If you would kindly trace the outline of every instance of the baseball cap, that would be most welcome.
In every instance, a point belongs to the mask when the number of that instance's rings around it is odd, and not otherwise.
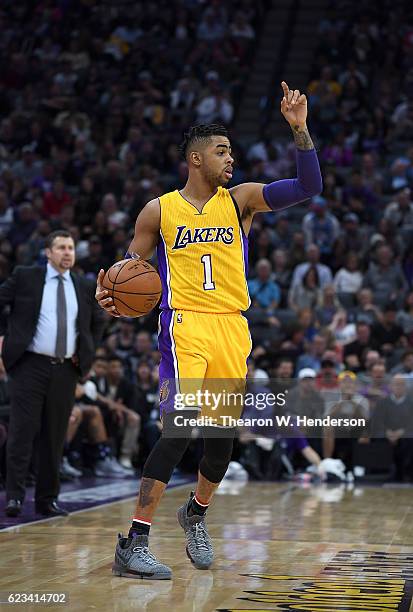
[[[207,72],[205,76],[206,80],[219,80],[219,75],[217,71],[211,70]]]
[[[311,202],[311,206],[315,208],[325,208],[327,205],[327,203],[326,199],[321,196],[317,196],[313,197]]]
[[[343,218],[344,222],[348,222],[359,223],[359,218],[357,214],[353,213],[346,213]]]
[[[386,242],[386,241],[383,235],[378,233],[375,233],[370,239],[370,246],[372,247],[376,245],[377,243],[382,242]]]
[[[298,379],[300,380],[308,378],[316,378],[316,373],[314,369],[310,368],[304,368],[300,370],[298,374]]]
[[[350,378],[352,380],[357,380],[357,377],[355,373],[349,370],[345,370],[338,375],[338,380],[340,381],[346,378]]]

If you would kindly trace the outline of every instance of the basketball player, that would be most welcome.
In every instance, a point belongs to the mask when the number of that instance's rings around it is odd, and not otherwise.
[[[306,125],[307,111],[307,98],[297,90],[292,90],[283,82],[282,114],[291,126],[297,150],[297,178],[274,182],[270,184],[245,183],[226,190],[225,185],[231,180],[234,161],[226,128],[215,125],[193,126],[185,136],[183,147],[189,170],[188,181],[181,191],[175,190],[147,203],[137,218],[134,236],[126,256],[149,259],[157,247],[158,268],[163,288],[159,328],[161,408],[164,427],[163,434],[152,450],[144,466],[136,509],[127,539],[119,535],[112,572],[117,575],[134,578],[171,579],[171,569],[160,562],[148,548],[148,536],[154,514],[173,471],[187,448],[190,438],[165,436],[165,420],[172,414],[173,408],[167,401],[169,381],[201,380],[218,379],[245,380],[247,369],[246,360],[252,347],[247,322],[241,314],[250,304],[247,286],[248,234],[254,215],[259,212],[277,211],[319,194],[323,187],[317,156]],[[197,569],[208,569],[213,561],[213,547],[205,524],[205,514],[215,492],[224,476],[231,458],[234,428],[228,428],[225,437],[204,437],[204,454],[200,462],[196,490],[178,511],[178,520],[186,535],[188,556]],[[101,269],[97,282],[96,299],[107,312],[117,316],[115,307],[102,286],[104,273]]]

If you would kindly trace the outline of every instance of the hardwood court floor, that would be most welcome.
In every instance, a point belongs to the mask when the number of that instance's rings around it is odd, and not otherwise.
[[[305,488],[287,484],[263,483],[226,483],[209,512],[208,526],[215,545],[216,559],[211,571],[194,570],[186,556],[183,533],[176,521],[175,512],[186,497],[189,486],[168,490],[162,501],[152,532],[151,546],[160,559],[173,568],[173,581],[144,581],[112,577],[111,568],[117,531],[127,529],[134,501],[126,500],[73,514],[67,518],[50,520],[0,532],[0,592],[27,592],[68,593],[69,604],[48,606],[48,610],[80,610],[118,611],[135,610],[182,612],[208,612],[216,610],[300,610],[336,612],[341,609],[383,612],[389,610],[409,611],[413,589],[413,488],[395,488],[327,486]],[[14,606],[19,610],[37,610],[45,608],[41,604]]]

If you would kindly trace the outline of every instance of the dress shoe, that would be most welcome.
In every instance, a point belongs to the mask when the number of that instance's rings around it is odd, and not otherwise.
[[[22,502],[19,500],[14,499],[10,499],[7,504],[5,512],[7,516],[12,517],[16,517],[21,513],[22,509]]]
[[[44,516],[68,516],[69,512],[62,508],[58,506],[56,502],[54,501],[44,505],[40,505],[36,504],[35,509],[36,509],[36,513],[41,514]]]

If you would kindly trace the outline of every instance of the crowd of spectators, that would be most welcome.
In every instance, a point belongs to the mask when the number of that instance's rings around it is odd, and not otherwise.
[[[268,4],[263,0],[129,2],[97,2],[90,0],[5,1],[0,8],[0,59],[4,68],[0,76],[0,281],[6,279],[15,265],[44,262],[44,240],[56,228],[70,229],[76,240],[77,270],[95,279],[98,270],[123,257],[130,240],[136,216],[147,201],[184,183],[187,169],[178,148],[184,130],[193,122],[222,122],[231,127]],[[252,363],[266,376],[276,377],[288,362],[292,379],[305,369],[315,373],[301,378],[296,390],[306,386],[321,394],[330,392],[342,370],[354,373],[365,416],[370,417],[381,399],[400,397],[400,375],[407,377],[406,395],[413,375],[413,161],[412,133],[413,41],[413,14],[403,0],[358,3],[336,0],[318,27],[318,45],[308,86],[309,126],[321,158],[325,191],[310,202],[276,214],[255,215],[250,234],[250,292],[253,305],[248,313],[253,341]],[[111,320],[88,382],[79,390],[67,442],[66,458],[77,464],[79,432],[89,447],[88,455],[95,473],[126,474],[132,465],[139,466],[159,435],[157,376],[159,354],[156,348],[157,312],[135,320]],[[294,145],[280,141],[269,129],[257,142],[243,142],[241,133],[232,133],[237,164],[232,183],[251,180],[266,182],[295,175]],[[392,445],[397,445],[391,427],[379,427]],[[320,453],[335,452],[330,439]],[[411,477],[412,464],[401,475]]]
[[[291,360],[292,377],[309,368],[310,374],[297,384],[296,394],[305,394],[304,411],[313,393],[339,388],[337,377],[346,371],[360,399],[355,402],[370,423],[370,429],[387,439],[397,457],[395,475],[413,479],[413,394],[412,379],[413,339],[411,322],[413,297],[412,253],[413,249],[413,177],[411,129],[413,74],[413,13],[407,2],[356,3],[338,0],[333,2],[318,28],[318,43],[307,89],[310,131],[316,142],[323,171],[324,191],[307,206],[299,206],[275,215],[256,215],[252,229],[250,264],[253,270],[249,281],[253,308],[247,315],[250,320],[254,344],[252,356],[257,367],[271,376],[277,375],[279,364]],[[275,176],[281,178],[293,172],[293,146],[283,145],[268,132],[261,141],[253,144],[246,153],[254,178],[266,181]],[[394,423],[383,424],[383,402],[401,406],[398,434],[393,434]],[[321,406],[314,400],[318,413],[337,415],[337,408],[324,397]],[[337,451],[331,439],[317,447],[326,457]],[[364,443],[371,441],[367,434],[353,437]],[[347,464],[353,463],[346,453]],[[355,416],[360,411],[353,406]]]

